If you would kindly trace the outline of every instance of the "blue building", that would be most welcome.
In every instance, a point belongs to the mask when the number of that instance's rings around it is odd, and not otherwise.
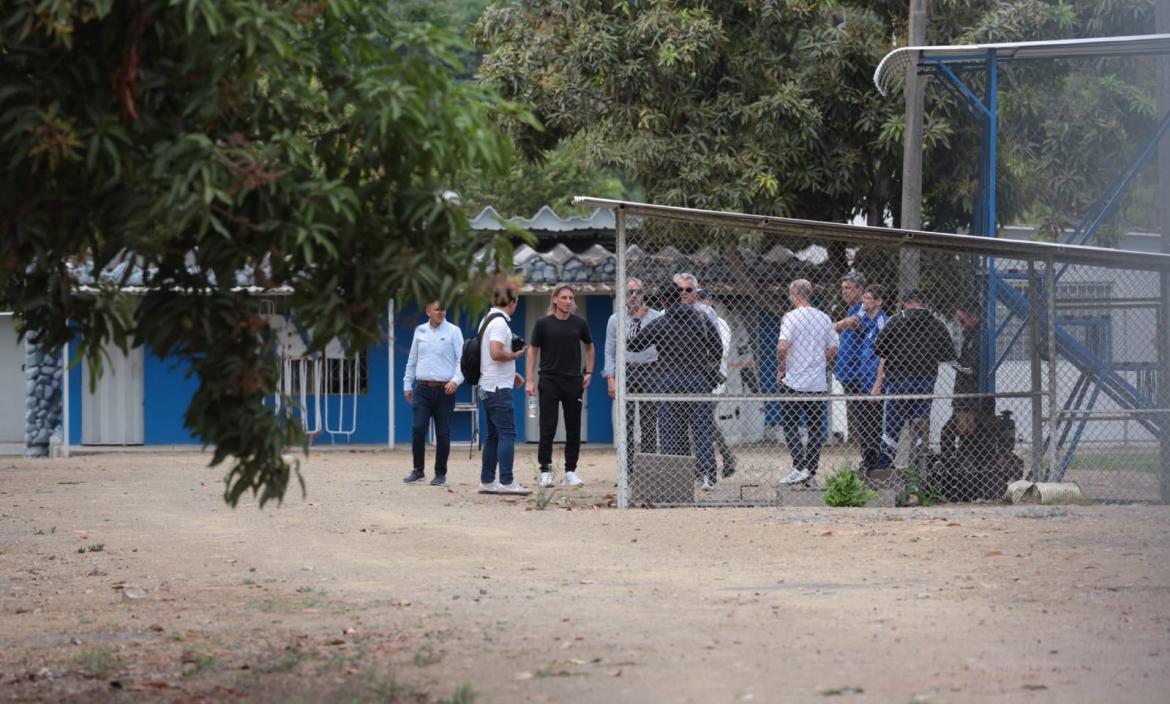
[[[305,342],[293,321],[282,314],[282,291],[257,291],[270,310],[270,324],[281,332],[282,389],[308,409],[303,419],[317,446],[335,444],[390,446],[411,442],[410,406],[403,397],[401,384],[414,330],[426,317],[412,305],[385,312],[390,338],[354,358],[332,343],[317,360],[304,356]],[[111,360],[92,393],[86,365],[77,365],[65,373],[62,395],[64,440],[69,446],[160,446],[198,444],[182,422],[197,383],[176,360],[159,358],[141,347],[125,355],[111,349]],[[589,217],[561,217],[545,206],[533,218],[512,218],[512,222],[534,234],[536,247],[520,244],[515,251],[515,269],[525,282],[512,328],[528,338],[535,320],[547,312],[551,288],[561,280],[577,285],[578,313],[586,318],[594,334],[599,366],[603,352],[606,322],[612,312],[616,260],[613,253],[614,223],[611,211],[599,210]],[[611,405],[603,382],[586,391],[583,438],[588,443],[612,444]],[[517,418],[527,419],[518,429],[518,440],[535,443],[538,431],[535,421],[526,418],[523,395],[516,393]],[[475,230],[500,230],[502,217],[488,207],[470,223]],[[457,413],[453,429],[454,442],[471,440],[471,413]],[[92,284],[106,277],[114,281],[121,271],[95,272],[79,268],[79,284]],[[476,321],[455,319],[467,337],[475,334]],[[469,405],[471,389],[464,384],[456,399]],[[239,272],[236,286],[251,286],[250,272]]]

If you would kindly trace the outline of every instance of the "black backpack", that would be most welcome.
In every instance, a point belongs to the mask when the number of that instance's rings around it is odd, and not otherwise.
[[[477,335],[464,342],[460,364],[460,369],[466,383],[473,386],[478,384],[481,376],[481,353],[480,336],[493,319],[503,317],[503,313],[490,313],[479,328]]]

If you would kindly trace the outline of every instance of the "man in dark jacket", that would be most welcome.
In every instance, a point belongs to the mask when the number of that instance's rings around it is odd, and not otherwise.
[[[664,394],[709,394],[715,386],[711,374],[712,361],[717,365],[722,353],[722,345],[718,333],[705,316],[690,305],[681,301],[670,305],[663,314],[646,325],[628,343],[628,349],[634,353],[653,346],[659,351],[656,366],[656,392]],[[658,403],[658,423],[661,452],[670,455],[691,454],[687,450],[688,428],[692,437],[697,476],[701,478],[704,490],[714,488],[716,481],[716,463],[713,444],[714,417],[712,401],[673,401]]]
[[[892,317],[874,341],[874,351],[881,360],[874,392],[890,395],[933,394],[939,364],[955,360],[954,344],[946,326],[925,307],[921,293],[915,289],[902,294],[902,312]],[[928,398],[888,400],[885,405],[882,441],[876,470],[869,473],[871,477],[880,478],[888,476],[894,460],[903,425],[924,418],[929,419],[932,399]]]
[[[995,412],[995,398],[956,398],[952,400],[952,415],[940,432],[940,446],[943,454],[948,455],[959,451],[967,455],[973,454],[978,431],[984,428]],[[982,329],[980,323],[980,307],[977,300],[969,300],[956,307],[955,316],[962,330],[962,340],[953,389],[955,394],[976,394],[980,392],[981,361],[980,341],[982,337]]]

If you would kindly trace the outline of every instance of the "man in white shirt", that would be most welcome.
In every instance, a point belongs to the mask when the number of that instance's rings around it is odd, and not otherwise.
[[[419,325],[414,333],[403,380],[403,395],[412,406],[412,440],[413,470],[403,481],[409,484],[421,484],[425,479],[425,437],[432,418],[434,419],[436,444],[435,473],[432,485],[445,487],[450,444],[450,427],[455,405],[455,392],[464,379],[460,369],[464,339],[460,329],[445,319],[445,309],[437,299],[426,306],[427,322]]]
[[[711,393],[718,395],[725,393],[729,370],[728,363],[731,341],[731,332],[729,324],[722,318],[717,316],[716,321],[722,347],[722,355],[720,365],[720,371],[725,381],[714,388]],[[718,415],[715,414],[715,422],[713,428],[713,437],[717,453],[722,457],[723,463],[721,474],[724,479],[733,475],[736,470],[736,459],[718,423]],[[700,289],[696,292],[698,302],[714,310],[714,303],[711,293],[706,289]]]
[[[516,362],[527,350],[520,339],[514,340],[509,324],[518,304],[518,294],[515,283],[506,282],[497,285],[493,292],[493,307],[485,318],[486,325],[481,324],[480,341],[480,395],[487,424],[487,433],[482,454],[480,493],[528,494],[532,492],[514,480],[513,471],[515,440],[515,416],[513,406],[514,389],[524,386],[524,377],[516,372]],[[499,471],[498,482],[496,476],[497,466]]]
[[[795,398],[780,402],[780,419],[786,442],[792,457],[793,468],[781,484],[806,484],[816,473],[825,432],[826,402],[820,399],[828,394],[827,368],[834,360],[838,345],[837,334],[829,317],[811,305],[812,285],[807,279],[797,279],[790,284],[788,294],[792,309],[783,316],[777,349],[777,375],[780,393]],[[802,423],[807,429],[807,442],[802,442],[799,430]]]

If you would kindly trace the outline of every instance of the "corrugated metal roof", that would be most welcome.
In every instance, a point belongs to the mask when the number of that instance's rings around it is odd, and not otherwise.
[[[1170,255],[1142,253],[1096,247],[1016,240],[803,220],[639,203],[577,196],[573,203],[624,211],[630,215],[756,230],[789,237],[819,240],[843,241],[859,245],[911,246],[955,253],[1043,261],[1051,258],[1056,262],[1148,271],[1170,271]]]
[[[1170,54],[1170,34],[1143,35],[967,45],[903,47],[890,52],[880,62],[874,74],[874,84],[882,95],[887,95],[894,76],[904,74],[910,63],[918,63],[921,58],[945,59],[949,63],[977,63],[985,61],[992,52],[999,61],[1015,61],[1057,58]]]
[[[504,230],[503,222],[510,222],[526,230],[552,232],[565,232],[583,230],[613,230],[615,226],[614,214],[608,209],[598,208],[588,217],[577,216],[561,217],[546,204],[531,218],[517,216],[506,218],[490,206],[484,208],[469,224],[473,230]]]

